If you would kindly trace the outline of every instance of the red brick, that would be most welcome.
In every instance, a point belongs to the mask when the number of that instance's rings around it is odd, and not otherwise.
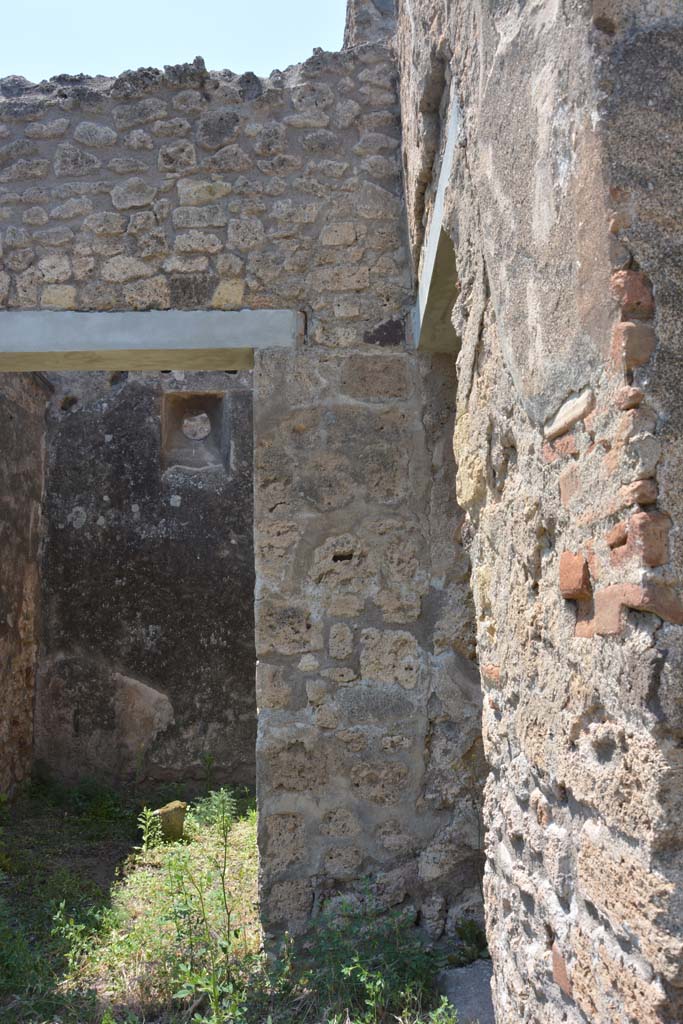
[[[626,522],[620,522],[613,527],[606,535],[605,540],[608,546],[613,549],[620,547],[626,544],[628,539],[628,526]]]
[[[672,525],[669,516],[656,511],[634,513],[630,518],[626,538],[618,542],[620,546],[610,542],[610,535],[607,539],[609,546],[614,548],[611,559],[613,564],[621,564],[636,557],[641,564],[651,567],[664,565],[669,560],[668,545],[668,536]]]
[[[612,338],[611,356],[615,367],[627,371],[645,365],[651,358],[656,346],[656,336],[654,330],[651,326],[642,323],[622,322],[614,327]]]
[[[624,505],[628,506],[632,504],[648,505],[653,504],[657,501],[658,493],[657,482],[653,479],[642,479],[623,486],[620,490],[620,497]]]
[[[595,632],[599,635],[612,635],[620,633],[623,627],[623,616],[622,612],[625,607],[638,608],[645,604],[647,597],[644,587],[637,584],[615,584],[597,592],[595,596]]]
[[[578,450],[575,436],[570,434],[559,438],[552,442],[546,442],[543,447],[543,457],[545,462],[550,463],[555,461],[559,458],[578,455]]]
[[[651,567],[661,566],[667,563],[669,559],[668,540],[672,524],[670,518],[663,513],[655,511],[635,513],[631,518],[629,524],[629,547],[633,548],[634,553],[638,553],[644,565]]]
[[[643,392],[640,388],[629,386],[625,386],[618,391],[616,398],[616,404],[619,409],[624,410],[629,410],[640,406],[645,397]]]
[[[665,620],[676,624],[683,625],[683,602],[679,594],[666,584],[648,583],[646,587],[646,605],[643,610],[652,612]]]
[[[560,557],[559,570],[559,584],[562,597],[567,600],[577,600],[590,597],[592,591],[588,564],[586,558],[581,554],[575,554],[569,551],[563,551]]]
[[[623,608],[653,613],[667,621],[683,625],[683,602],[676,592],[666,585],[649,581],[643,584],[615,584],[597,592],[595,596],[595,632],[599,635],[614,635],[620,633],[623,627]]]
[[[652,317],[654,312],[654,299],[650,282],[646,275],[640,271],[620,270],[612,274],[611,283],[612,294],[619,304],[623,315],[627,315],[640,319],[648,319]]]
[[[553,942],[551,950],[552,956],[552,964],[553,980],[568,997],[572,998],[573,994],[572,985],[569,976],[566,962],[556,942]]]
[[[593,438],[597,429],[598,420],[601,410],[595,409],[584,418],[584,428]]]
[[[585,599],[577,601],[577,618],[575,628],[575,637],[592,639],[595,634],[595,616],[594,601],[592,599]]]

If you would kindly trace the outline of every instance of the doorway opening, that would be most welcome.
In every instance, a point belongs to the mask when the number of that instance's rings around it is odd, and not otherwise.
[[[138,784],[254,783],[256,718],[253,598],[254,580],[252,469],[253,460],[251,372],[62,372],[45,375],[51,387],[46,423],[43,537],[39,565],[41,584],[41,628],[36,677],[35,716],[35,761],[38,772],[71,784],[90,777],[117,787]]]

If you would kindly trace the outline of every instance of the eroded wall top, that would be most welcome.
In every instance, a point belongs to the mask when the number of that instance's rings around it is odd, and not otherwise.
[[[347,12],[344,39],[344,48],[351,47],[370,42],[385,41],[395,32],[396,24],[396,5],[395,0],[350,0],[347,4]]]
[[[309,312],[309,340],[327,345],[401,342],[400,314],[410,285],[403,235],[398,156],[399,122],[393,63],[384,45],[371,44],[337,54],[317,53],[305,63],[261,80],[252,74],[208,73],[199,58],[191,65],[127,72],[115,79],[62,76],[36,86],[16,77],[0,83],[0,222],[2,226],[0,305],[15,309],[294,308]],[[377,335],[373,331],[388,319],[392,323]]]

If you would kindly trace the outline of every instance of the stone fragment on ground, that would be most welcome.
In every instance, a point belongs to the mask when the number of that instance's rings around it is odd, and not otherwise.
[[[439,992],[445,995],[458,1012],[458,1024],[495,1024],[495,1019],[491,994],[492,963],[487,959],[481,959],[464,967],[452,968],[443,971],[438,975],[437,984]]]
[[[171,841],[176,841],[183,838],[184,830],[184,824],[187,807],[187,803],[177,800],[169,803],[155,812],[159,818],[161,829],[165,839]]]

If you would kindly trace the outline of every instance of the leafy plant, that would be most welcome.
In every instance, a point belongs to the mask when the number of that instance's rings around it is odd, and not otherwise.
[[[436,1010],[435,984],[436,974],[446,961],[444,955],[425,945],[414,926],[411,916],[401,911],[387,911],[368,891],[359,902],[343,901],[334,903],[318,918],[307,947],[305,958],[288,953],[288,975],[277,975],[275,997],[272,1001],[275,1021],[326,1020],[333,1024],[383,1024],[395,1020],[408,1024],[429,1021]],[[452,1018],[445,1018],[443,1009],[433,1024],[452,1024]]]
[[[104,846],[101,834],[134,841],[133,825],[137,808],[120,806],[93,787],[75,795],[47,786],[30,797],[17,814],[11,808],[6,829],[8,852],[23,869],[3,878],[0,901],[0,1024],[36,1024],[50,1020],[75,1024],[237,1024],[457,1024],[454,1010],[434,992],[436,973],[449,957],[423,945],[410,914],[386,912],[369,887],[357,897],[331,900],[308,935],[296,942],[287,938],[277,960],[269,959],[262,950],[257,900],[256,812],[249,791],[224,789],[211,792],[188,808],[185,842],[163,843],[157,815],[146,807],[137,818],[142,838],[108,891],[100,889],[81,867]],[[474,958],[486,940],[474,922],[462,922],[454,956]],[[93,821],[104,831],[93,832]]]
[[[0,948],[2,952],[0,959],[0,995],[11,993],[22,990],[31,983],[34,963],[28,940],[23,930],[16,927],[16,923],[12,919],[4,900],[0,896]]]
[[[185,1000],[192,998],[198,1006],[207,1000],[211,1014],[209,1019],[196,1014],[193,1020],[214,1024],[237,1020],[244,998],[232,947],[242,937],[240,928],[233,924],[235,898],[230,889],[228,877],[229,839],[235,818],[236,800],[231,791],[220,789],[197,802],[191,812],[191,822],[194,829],[212,829],[216,841],[208,871],[195,870],[188,855],[180,856],[169,862],[171,887],[175,889],[174,920],[178,937],[182,938],[181,921],[186,929],[191,959],[189,964],[181,965],[181,985],[173,998]],[[220,904],[218,913],[210,911],[215,888],[219,890]],[[196,966],[196,948],[201,947],[203,967]]]
[[[159,816],[152,810],[146,806],[142,808],[138,818],[138,826],[141,832],[141,850],[147,852],[161,846],[163,842],[163,835]]]
[[[235,820],[237,808],[237,798],[233,792],[225,788],[209,792],[207,796],[196,801],[189,810],[187,817],[187,822],[190,828],[197,828],[218,826],[223,836],[230,828]]]
[[[210,791],[213,781],[213,772],[215,765],[215,757],[211,752],[207,752],[202,755],[201,760],[202,767],[204,768],[206,789]]]
[[[430,1011],[428,1018],[428,1024],[458,1024],[458,1015],[456,1010],[444,995],[437,1007]]]

